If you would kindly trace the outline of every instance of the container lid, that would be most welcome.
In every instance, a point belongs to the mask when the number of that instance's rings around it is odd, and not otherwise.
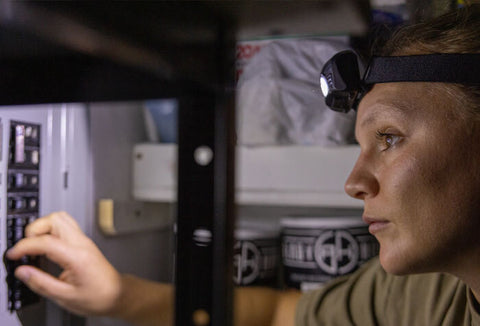
[[[279,233],[274,230],[256,229],[243,228],[239,228],[234,231],[235,238],[236,240],[240,240],[271,239],[277,238],[279,237]]]
[[[366,226],[361,217],[357,216],[351,217],[338,216],[340,217],[294,217],[282,218],[280,222],[282,228],[324,228],[326,227],[331,228],[354,227],[362,226]]]

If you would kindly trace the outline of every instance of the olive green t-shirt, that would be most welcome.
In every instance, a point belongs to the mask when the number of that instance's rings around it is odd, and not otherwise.
[[[386,273],[380,265],[379,260],[376,258],[365,264],[356,272],[348,276],[337,279],[320,289],[303,294],[298,304],[295,321],[297,326],[340,326],[353,325],[364,326],[375,325],[398,326],[421,326],[450,325],[454,326],[473,325],[480,325],[480,316],[475,306],[478,305],[470,289],[461,281],[452,275],[437,273],[397,276]]]

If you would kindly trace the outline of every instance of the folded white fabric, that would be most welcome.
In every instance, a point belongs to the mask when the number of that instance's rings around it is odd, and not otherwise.
[[[284,145],[289,144],[331,146],[342,145],[354,143],[354,133],[355,111],[348,114],[334,112],[327,108],[319,88],[319,76],[324,63],[336,53],[350,48],[344,38],[316,38],[314,39],[289,39],[272,41],[263,47],[248,63],[244,68],[237,85],[237,128],[238,144],[250,146],[271,145]]]

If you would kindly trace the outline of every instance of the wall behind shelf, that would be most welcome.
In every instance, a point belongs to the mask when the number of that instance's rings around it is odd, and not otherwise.
[[[119,201],[131,201],[131,153],[133,144],[146,139],[140,102],[123,102],[115,103],[105,102],[89,104],[91,145],[94,174],[94,198],[95,206],[99,198],[112,198]],[[129,234],[113,237],[105,236],[95,224],[92,237],[109,261],[121,272],[128,273],[156,281],[171,282],[172,278],[173,258],[173,233],[170,227],[160,230]],[[119,321],[96,317],[88,319],[88,326],[125,325]],[[157,212],[160,218],[166,214],[171,215],[172,205],[167,204]]]

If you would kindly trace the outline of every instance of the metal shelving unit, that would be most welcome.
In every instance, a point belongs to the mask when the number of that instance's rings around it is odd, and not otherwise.
[[[273,34],[291,35],[332,34],[360,34],[366,31],[366,23],[361,13],[368,8],[368,1],[325,1],[237,2],[210,1],[120,2],[112,3],[106,2],[0,1],[0,105],[43,103],[113,101],[168,97],[176,97],[180,104],[178,164],[179,168],[178,179],[176,279],[176,324],[227,326],[232,324],[232,302],[230,274],[234,187],[233,104],[234,53],[235,37],[252,38]],[[349,25],[337,25],[338,17],[348,17]],[[329,24],[328,17],[335,17]]]

